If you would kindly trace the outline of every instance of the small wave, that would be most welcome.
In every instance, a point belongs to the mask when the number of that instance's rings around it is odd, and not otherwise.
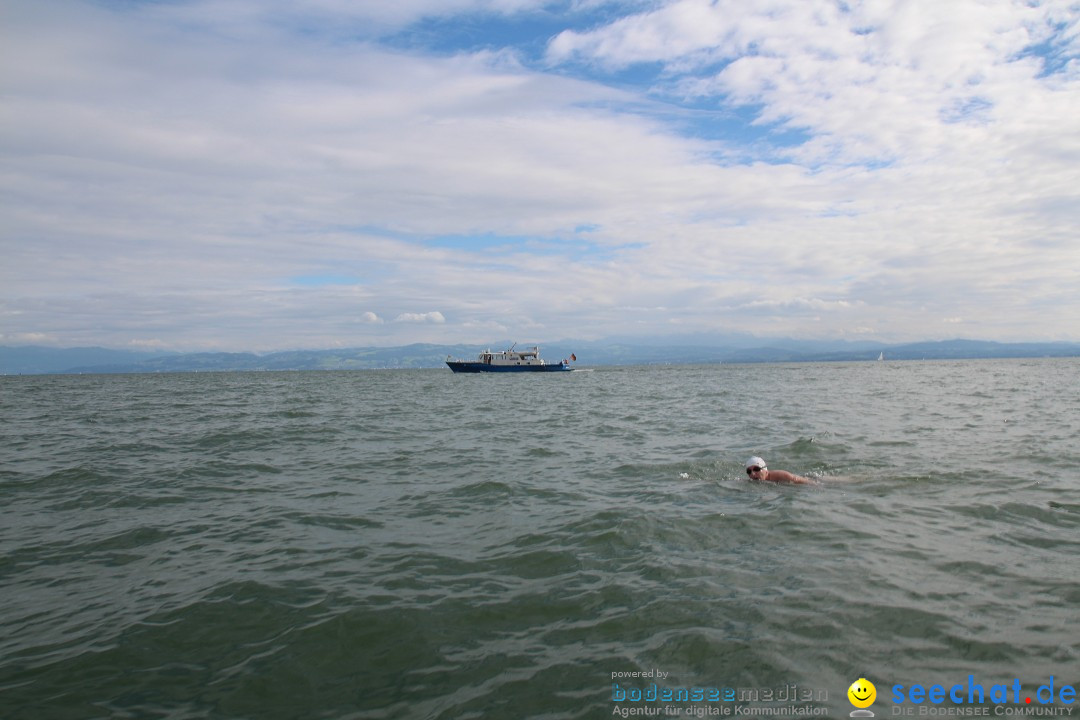
[[[300,512],[290,512],[280,516],[303,525],[313,525],[338,530],[352,531],[352,530],[384,527],[384,523],[364,517],[354,516],[312,514]]]

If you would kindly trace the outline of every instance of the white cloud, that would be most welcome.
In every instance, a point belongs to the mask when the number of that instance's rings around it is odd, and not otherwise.
[[[677,0],[647,13],[623,18],[591,32],[564,31],[549,44],[549,59],[554,62],[578,58],[620,68],[640,62],[663,62],[671,76],[668,93],[717,98],[734,105],[757,107],[760,121],[808,130],[815,138],[794,155],[808,161],[890,161],[928,158],[958,142],[966,152],[987,138],[978,128],[1028,114],[1017,102],[1019,93],[1048,92],[1053,81],[1039,81],[1043,61],[1022,51],[1047,39],[1066,11],[1061,4],[1032,7],[1027,4],[961,0],[942,4],[933,0],[858,3],[848,12],[832,1],[787,0],[764,4],[727,0]],[[652,90],[665,93],[664,84]]]
[[[444,316],[438,311],[423,313],[402,313],[395,318],[394,322],[405,323],[422,323],[444,324],[445,320]]]
[[[747,3],[715,4],[709,0],[681,0],[641,14],[621,18],[602,28],[586,32],[567,30],[554,37],[547,48],[549,61],[562,62],[577,56],[618,67],[638,62],[675,61],[707,53],[698,57],[698,62],[707,62],[710,55],[735,52],[737,18],[746,12]]]
[[[40,334],[70,345],[147,343],[237,349],[442,341],[486,342],[496,337],[597,337],[614,333],[725,329],[798,334],[813,313],[817,334],[843,336],[873,328],[901,339],[976,329],[982,338],[1078,337],[1076,276],[1080,271],[1080,101],[1076,11],[1066,4],[863,2],[846,14],[834,2],[669,2],[592,29],[572,28],[550,42],[546,70],[529,69],[525,53],[493,36],[481,52],[407,52],[378,44],[380,33],[437,12],[527,13],[542,2],[368,3],[186,2],[118,7],[68,0],[53,5],[12,1],[0,43],[21,70],[0,77],[5,98],[1,119],[0,321],[6,338]],[[664,69],[640,88],[622,76],[617,90],[593,64],[621,70],[655,62]],[[325,27],[333,17],[374,23],[361,41]],[[1053,72],[1024,48],[1042,41],[1055,47]],[[773,133],[785,127],[799,132],[778,145]]]
[[[57,343],[58,337],[43,333],[0,333],[0,342],[9,343],[13,345],[23,345],[27,344],[34,345],[51,345]]]

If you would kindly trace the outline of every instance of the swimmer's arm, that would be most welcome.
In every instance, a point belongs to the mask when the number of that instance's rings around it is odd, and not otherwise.
[[[781,470],[769,470],[769,479],[778,482],[797,484],[816,484],[814,481],[802,476],[796,475],[787,471]]]

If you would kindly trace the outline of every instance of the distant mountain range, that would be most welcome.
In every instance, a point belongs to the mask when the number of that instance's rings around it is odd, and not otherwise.
[[[541,346],[542,357],[554,363],[575,353],[578,367],[617,365],[849,361],[874,361],[883,355],[886,360],[1065,357],[1080,357],[1080,343],[1003,343],[963,339],[895,345],[867,342],[775,340],[763,345],[761,340],[734,336],[714,345],[695,338],[668,339],[651,344],[644,340],[562,341]],[[96,348],[0,347],[0,374],[156,373],[175,372],[392,369],[444,367],[446,356],[473,358],[481,348],[474,345],[414,344],[400,347],[286,351],[263,354],[245,353],[148,353]],[[508,342],[484,346],[499,349],[512,345]]]

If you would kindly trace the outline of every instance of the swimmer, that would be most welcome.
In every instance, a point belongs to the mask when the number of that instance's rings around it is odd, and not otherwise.
[[[751,480],[756,480],[780,483],[799,484],[817,484],[816,482],[805,477],[800,476],[784,470],[769,470],[766,465],[765,461],[759,457],[755,456],[748,459],[746,463],[746,471]]]

